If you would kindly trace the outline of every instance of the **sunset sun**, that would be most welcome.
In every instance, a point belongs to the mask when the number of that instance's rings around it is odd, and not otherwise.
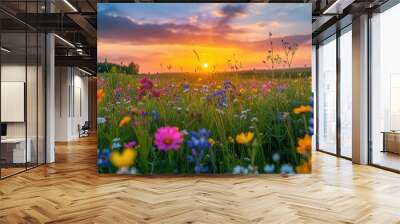
[[[203,66],[203,68],[207,69],[209,65],[207,64],[209,63],[204,63]]]

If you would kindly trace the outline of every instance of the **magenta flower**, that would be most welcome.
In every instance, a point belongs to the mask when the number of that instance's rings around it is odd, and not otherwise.
[[[158,128],[155,134],[155,140],[154,142],[158,149],[158,150],[163,151],[178,150],[180,147],[183,141],[183,134],[179,131],[180,130],[176,127],[165,126],[165,127]]]
[[[147,90],[148,90],[152,89],[153,85],[154,85],[152,81],[146,77],[142,78],[140,81],[139,79],[140,87]]]

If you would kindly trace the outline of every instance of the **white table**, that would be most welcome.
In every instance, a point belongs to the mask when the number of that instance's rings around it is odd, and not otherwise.
[[[32,143],[31,139],[28,138],[25,143],[25,138],[4,138],[6,139],[1,139],[1,143],[2,145],[13,146],[13,163],[22,163],[31,162],[31,147]],[[26,142],[28,143],[25,152],[25,146]]]

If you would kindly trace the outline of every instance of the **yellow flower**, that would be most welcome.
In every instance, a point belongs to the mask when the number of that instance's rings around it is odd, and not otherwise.
[[[215,88],[220,89],[223,87],[221,85],[216,85],[218,86]]]
[[[214,145],[216,143],[214,139],[210,138],[209,137],[208,142],[212,145]]]
[[[118,168],[125,167],[129,167],[133,165],[137,156],[137,150],[132,148],[127,148],[121,153],[118,151],[113,151],[111,155],[110,159],[113,165]]]
[[[250,142],[251,142],[254,137],[254,133],[251,132],[247,132],[243,133],[243,132],[239,134],[236,137],[236,142],[239,144],[246,144]]]
[[[312,144],[312,140],[311,136],[307,135],[300,139],[298,141],[298,145],[297,150],[300,154],[304,154],[305,152],[309,152],[309,156],[310,155]]]
[[[126,116],[124,117],[123,117],[119,124],[119,127],[121,127],[127,124],[131,121],[131,117],[127,116]]]
[[[240,88],[239,91],[240,95],[241,94],[245,93],[245,89],[244,88]]]
[[[103,99],[105,95],[105,93],[103,89],[98,89],[97,92],[97,102],[102,102]]]
[[[296,114],[299,114],[307,112],[311,112],[313,108],[310,106],[301,106],[296,108],[295,108],[293,112]]]
[[[234,143],[235,141],[233,137],[229,136],[228,139],[229,144],[230,143]]]
[[[257,93],[258,91],[258,89],[254,88],[253,87],[251,91],[254,93]]]

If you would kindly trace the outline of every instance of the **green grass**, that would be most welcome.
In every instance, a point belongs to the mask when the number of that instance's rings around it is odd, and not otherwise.
[[[188,174],[195,173],[195,164],[189,162],[186,157],[192,153],[185,143],[190,138],[186,135],[184,143],[178,151],[160,152],[154,144],[154,134],[159,127],[166,126],[175,126],[181,130],[195,131],[201,128],[205,128],[211,131],[211,136],[216,142],[210,150],[206,150],[202,164],[208,167],[208,173],[232,173],[236,166],[248,167],[252,173],[263,173],[265,164],[273,164],[275,168],[274,172],[280,172],[281,165],[288,164],[294,168],[310,161],[310,155],[300,155],[296,149],[298,139],[308,134],[308,126],[309,114],[294,114],[292,109],[309,103],[311,94],[311,84],[310,69],[291,69],[293,70],[263,71],[226,72],[214,74],[170,73],[146,76],[156,84],[154,88],[161,92],[161,97],[152,97],[147,95],[138,101],[138,82],[145,75],[130,75],[111,73],[103,73],[98,75],[98,90],[104,90],[105,96],[98,104],[98,117],[105,118],[106,123],[99,123],[97,131],[99,153],[106,149],[122,151],[122,147],[116,148],[112,146],[113,140],[118,139],[121,144],[134,140],[139,143],[138,154],[134,166],[141,174]],[[252,131],[255,135],[252,142],[246,145],[229,142],[228,138],[233,137],[242,132]],[[225,90],[226,106],[218,105],[218,98],[212,95],[216,91],[224,89],[225,80],[231,80],[232,88]],[[118,167],[112,166],[104,167],[98,166],[99,173],[117,173]],[[133,118],[128,124],[120,127],[119,124],[124,115]],[[278,161],[273,161],[271,156],[275,153],[279,153],[280,157]],[[281,119],[281,112],[289,112],[288,119]],[[264,86],[269,80],[273,83],[269,90]],[[189,85],[189,90],[185,93],[183,84]],[[156,112],[159,117],[155,117],[151,114]],[[208,86],[208,92],[201,91]]]

